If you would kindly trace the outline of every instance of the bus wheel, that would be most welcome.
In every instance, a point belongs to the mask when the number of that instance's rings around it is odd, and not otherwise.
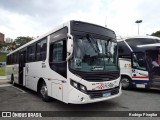
[[[122,89],[130,89],[130,79],[127,77],[122,77],[121,79]]]
[[[48,96],[48,90],[45,82],[43,81],[41,84],[39,92],[41,97],[42,97],[42,100],[46,102],[48,102],[52,99]]]

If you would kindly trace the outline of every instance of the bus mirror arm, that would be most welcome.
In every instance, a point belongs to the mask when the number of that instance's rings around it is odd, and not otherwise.
[[[66,61],[67,61],[72,57],[73,51],[73,47],[71,47],[70,51],[66,53],[70,54],[67,56]]]

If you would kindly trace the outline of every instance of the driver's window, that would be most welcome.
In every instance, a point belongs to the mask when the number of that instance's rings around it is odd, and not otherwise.
[[[61,62],[65,61],[66,57],[66,40],[61,40],[63,41],[59,41],[51,44],[50,47],[50,62],[55,62],[53,63]]]
[[[132,67],[138,69],[142,70],[146,70],[146,63],[144,57],[144,53],[133,53],[132,56]]]

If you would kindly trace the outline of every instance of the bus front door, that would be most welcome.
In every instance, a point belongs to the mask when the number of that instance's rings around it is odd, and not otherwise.
[[[140,88],[148,88],[149,86],[149,76],[146,62],[145,58],[145,54],[142,52],[133,52],[131,56],[132,56],[132,60],[131,58],[132,62],[132,83],[133,87]]]
[[[25,76],[24,72],[26,59],[26,51],[22,51],[24,52],[20,52],[19,57],[19,84],[22,85],[23,85],[23,82],[25,78],[24,76]]]
[[[148,61],[150,69],[150,73],[149,71],[150,77],[150,88],[153,89],[160,89],[160,48],[158,49],[152,50],[148,50],[146,51],[147,55],[147,57],[149,60]]]

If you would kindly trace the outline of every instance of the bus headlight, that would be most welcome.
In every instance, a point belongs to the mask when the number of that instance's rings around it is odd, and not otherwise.
[[[87,89],[85,88],[87,87],[79,83],[72,80],[70,80],[70,84],[75,88],[85,93],[86,93]]]
[[[75,88],[78,89],[78,83],[72,80],[70,80],[70,84]]]
[[[78,88],[78,83],[74,82],[73,83],[73,87]]]
[[[80,84],[79,88],[81,89],[79,90],[86,92],[86,87],[84,85]]]

